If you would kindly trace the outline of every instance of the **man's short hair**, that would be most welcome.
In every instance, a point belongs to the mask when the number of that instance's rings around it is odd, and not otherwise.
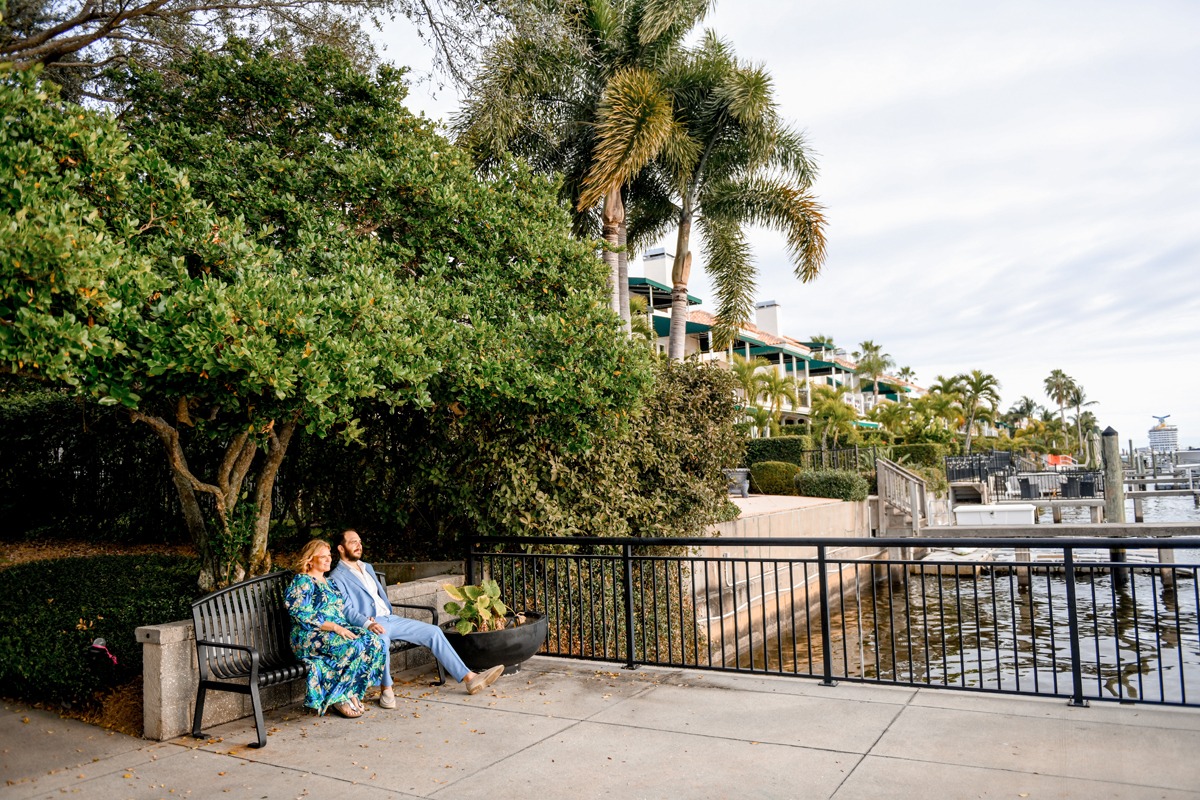
[[[351,533],[357,533],[356,529],[346,529],[332,537],[332,547],[334,552],[337,553],[338,548],[344,545],[347,535]]]

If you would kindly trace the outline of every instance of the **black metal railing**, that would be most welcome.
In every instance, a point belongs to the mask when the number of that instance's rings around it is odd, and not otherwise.
[[[473,540],[468,565],[469,582],[486,575],[498,580],[511,605],[544,611],[551,623],[545,654],[612,662],[811,677],[830,684],[841,680],[1062,697],[1080,705],[1092,700],[1136,701],[1173,705],[1200,705],[1200,634],[1198,630],[1200,539],[867,539],[861,538],[777,539],[546,539],[514,537]],[[969,558],[958,555],[965,548],[978,548]],[[939,548],[918,559],[925,548]]]

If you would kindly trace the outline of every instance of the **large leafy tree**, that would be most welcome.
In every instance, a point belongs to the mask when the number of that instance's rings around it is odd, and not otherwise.
[[[79,362],[39,374],[72,379],[105,400],[126,405],[135,421],[149,425],[164,443],[190,530],[205,559],[201,585],[214,585],[268,569],[272,481],[297,433],[357,435],[357,405],[437,407],[453,419],[505,401],[511,429],[538,430],[542,421],[526,410],[560,410],[544,426],[581,446],[595,428],[615,428],[646,382],[645,355],[632,350],[597,303],[595,259],[572,238],[548,185],[515,168],[484,184],[475,178],[468,158],[404,111],[396,72],[365,79],[337,52],[318,48],[299,63],[243,48],[220,58],[200,55],[178,68],[192,79],[172,88],[151,73],[132,77],[127,122],[137,141],[155,145],[195,173],[193,178],[161,161],[126,167],[124,195],[80,184],[73,198],[83,222],[111,217],[144,255],[144,279],[107,306],[120,325],[98,313],[90,329],[78,310],[47,311],[45,329],[61,321],[78,343]],[[221,211],[240,214],[262,239],[249,239]],[[49,180],[71,162],[50,157],[39,177]],[[101,360],[81,338],[113,340]],[[125,274],[125,261],[107,257],[108,273]],[[104,120],[92,119],[105,136],[121,138]],[[79,110],[65,107],[46,112],[70,120]],[[19,194],[11,199],[16,219],[25,213]],[[17,370],[33,360],[14,349]],[[37,143],[14,145],[38,153]]]
[[[122,2],[91,0],[0,0],[0,62],[10,62],[20,69],[41,65],[54,80],[78,93],[100,96],[97,79],[105,68],[134,60],[168,72],[173,62],[185,57],[194,48],[219,49],[232,37],[287,39],[298,51],[315,44],[334,46],[352,56],[361,67],[374,62],[375,52],[364,26],[378,26],[387,16],[406,15],[433,50],[435,67],[455,81],[464,83],[478,51],[493,32],[510,24],[521,25],[533,5],[519,0],[490,0],[482,3],[465,0],[126,0]]]
[[[644,236],[644,229],[630,234],[626,203],[668,205],[663,187],[647,177],[634,188],[634,180],[658,153],[688,145],[680,133],[665,78],[666,70],[676,59],[684,38],[704,16],[713,0],[569,0],[548,5],[537,24],[518,27],[488,48],[455,126],[460,143],[474,151],[485,169],[510,152],[526,159],[539,171],[563,174],[562,196],[575,209],[577,234],[602,236],[613,310],[628,320],[626,245]]]

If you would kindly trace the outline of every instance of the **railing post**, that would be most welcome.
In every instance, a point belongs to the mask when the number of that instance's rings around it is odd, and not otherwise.
[[[1087,707],[1089,702],[1083,698],[1081,655],[1079,641],[1078,612],[1076,601],[1074,559],[1072,546],[1063,546],[1066,587],[1071,666],[1073,690],[1069,705],[1080,707]]]
[[[468,542],[468,549],[465,561],[465,580],[467,585],[472,585],[477,583],[475,576],[475,555],[474,548],[476,543],[472,540]]]
[[[825,545],[819,545],[817,549],[818,559],[821,625],[823,664],[823,678],[820,685],[829,686],[836,686],[837,682],[833,679],[832,670],[832,652],[831,619],[827,573],[826,550]]]
[[[625,633],[627,660],[624,668],[631,670],[637,669],[634,657],[634,621],[632,567],[632,545],[626,544],[622,548],[623,558],[625,612]]]

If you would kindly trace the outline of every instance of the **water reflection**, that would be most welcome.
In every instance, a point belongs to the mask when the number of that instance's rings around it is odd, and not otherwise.
[[[831,652],[835,676],[894,682],[1058,694],[1072,693],[1071,660],[1072,643],[1068,620],[1066,580],[1059,567],[1032,565],[1029,587],[1020,586],[1016,572],[1004,567],[973,576],[956,575],[959,565],[946,563],[938,574],[909,574],[872,584],[866,572],[857,583],[861,588],[831,607]],[[1084,696],[1179,703],[1187,701],[1189,684],[1200,679],[1200,642],[1196,569],[1180,562],[1175,589],[1164,585],[1156,569],[1134,568],[1130,581],[1115,587],[1111,569],[1100,564],[1077,567],[1075,591],[1078,610],[1078,642]],[[793,633],[787,631],[739,660],[742,667],[821,675],[823,653],[819,624],[802,622]],[[872,566],[860,565],[854,569],[871,571]]]

